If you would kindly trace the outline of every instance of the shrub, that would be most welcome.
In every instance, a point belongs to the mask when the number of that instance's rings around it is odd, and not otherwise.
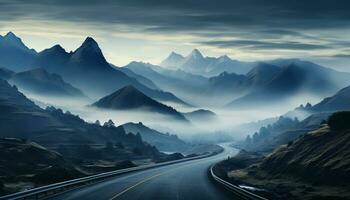
[[[339,131],[343,130],[350,129],[350,111],[341,111],[343,112],[338,112],[334,113],[330,116],[328,120],[328,124],[332,130],[336,130]]]

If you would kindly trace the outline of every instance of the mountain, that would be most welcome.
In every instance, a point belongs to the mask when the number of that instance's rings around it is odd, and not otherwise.
[[[299,93],[306,93],[310,95],[323,96],[328,95],[336,91],[344,85],[348,84],[350,80],[350,74],[340,72],[314,64],[307,63],[304,66],[302,61],[285,66],[282,66],[280,70],[273,69],[274,74],[270,80],[267,78],[261,83],[259,88],[256,88],[246,95],[235,100],[227,105],[230,106],[239,107],[246,106],[251,106],[255,104],[257,99],[259,101],[259,105],[262,106],[270,104],[281,103]]]
[[[164,68],[159,66],[141,62],[132,62],[127,65],[121,68],[126,68],[132,71],[137,74],[144,76],[153,81],[157,86],[163,90],[169,91],[173,92],[187,103],[187,106],[192,105],[196,105],[197,102],[193,102],[194,98],[193,97],[198,95],[203,94],[203,92],[206,88],[207,80],[205,77],[188,73],[181,70],[172,70]]]
[[[66,52],[64,48],[63,48],[59,45],[55,45],[52,47],[44,50],[38,53],[38,55],[31,65],[32,65],[33,68],[44,67],[48,71],[52,72],[56,72],[61,68],[62,70],[66,64],[69,60],[71,54]]]
[[[220,74],[220,75],[212,77],[208,79],[209,87],[208,87],[210,91],[208,92],[214,92],[219,94],[222,93],[226,93],[228,92],[232,94],[233,93],[239,93],[246,88],[243,87],[247,81],[247,77],[244,75],[240,75],[233,73],[224,72]]]
[[[132,78],[134,78],[140,82],[142,84],[146,86],[151,89],[158,90],[159,90],[158,86],[152,81],[149,79],[143,76],[133,72],[133,71],[125,67],[122,67],[118,68],[118,69],[127,75]]]
[[[253,67],[255,63],[245,62],[240,61],[231,59],[231,58],[226,55],[217,58],[209,57],[205,58],[210,61],[206,69],[208,76],[214,76],[225,72],[229,73],[242,74],[246,74]]]
[[[185,57],[177,53],[173,52],[164,60],[159,65],[169,69],[173,69],[177,70],[180,69],[186,72],[204,76],[208,77],[212,76],[216,76],[224,72],[232,73],[243,74],[247,73],[252,67],[252,63],[237,61],[239,60],[233,60],[226,55],[218,57],[204,57],[198,49],[194,49],[190,54]]]
[[[152,89],[144,85],[137,80],[140,77],[130,77],[117,68],[111,66],[106,60],[96,41],[92,37],[87,37],[80,47],[73,52],[67,53],[61,46],[56,45],[39,53],[38,55],[32,63],[32,68],[41,67],[52,73],[60,74],[66,81],[79,88],[90,97],[95,98],[99,98],[108,94],[127,85],[132,85],[151,97],[161,101],[169,101],[181,104],[184,104],[184,102],[171,93],[162,91],[157,89]]]
[[[174,109],[173,108],[160,103],[153,99],[147,96],[132,86],[127,86],[111,94],[102,98],[93,104],[92,105],[96,107],[108,109],[127,110],[139,110],[144,111],[153,112],[169,116],[178,120],[187,121],[185,117]]]
[[[0,68],[0,79],[2,79],[7,80],[11,78],[14,73],[14,72],[8,69],[1,67]]]
[[[175,135],[171,135],[167,133],[166,134],[150,128],[146,126],[140,122],[141,123],[127,123],[122,125],[127,133],[132,133],[136,135],[138,132],[141,136],[142,140],[143,140],[152,145],[157,147],[160,151],[171,152],[183,152],[189,149],[191,146],[180,139]]]
[[[322,112],[332,112],[344,110],[350,110],[350,86],[344,88],[339,91],[334,95],[330,97],[328,97],[324,99],[320,102],[307,110],[311,111]]]
[[[9,82],[15,85],[19,88],[24,91],[30,92],[41,95],[50,95],[70,97],[79,97],[83,98],[85,95],[79,90],[63,80],[60,75],[54,74],[49,74],[46,70],[41,68],[31,70],[22,72],[14,74],[10,79]]]
[[[209,110],[201,109],[190,112],[184,113],[184,116],[191,121],[197,121],[201,122],[206,121],[213,121],[217,119],[217,115],[213,112]]]
[[[171,54],[164,60],[160,63],[160,65],[168,68],[171,68],[179,66],[181,62],[182,63],[183,62],[185,58],[181,55],[177,53],[173,52],[171,52]]]
[[[202,72],[206,70],[207,62],[207,60],[206,60],[198,49],[194,49],[189,55],[185,57],[183,61],[181,63],[180,69],[184,70],[184,71],[196,74],[202,74]]]
[[[276,74],[280,72],[282,70],[281,67],[262,62],[260,62],[256,64],[254,68],[249,71],[246,75],[247,79],[246,84],[247,85],[254,88],[259,87],[264,85],[276,76]]]
[[[22,40],[13,33],[9,32],[4,36],[0,36],[0,65],[8,68],[14,71],[21,71],[25,70],[30,69],[30,65],[31,63],[35,58],[37,53],[33,49],[29,49],[22,41]]]

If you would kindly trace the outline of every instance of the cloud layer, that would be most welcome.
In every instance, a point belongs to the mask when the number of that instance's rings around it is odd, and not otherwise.
[[[338,55],[347,55],[347,47],[350,41],[347,36],[350,29],[350,1],[344,0],[310,0],[306,1],[256,0],[179,0],[175,1],[157,0],[108,0],[104,1],[84,0],[69,1],[65,0],[38,0],[34,1],[20,0],[0,0],[0,23],[30,20],[40,22],[62,22],[76,24],[98,30],[110,31],[117,35],[123,35],[134,34],[134,38],[141,39],[144,35],[151,39],[157,38],[152,34],[157,35],[160,39],[172,41],[178,42],[180,36],[188,39],[183,40],[185,44],[200,45],[223,52],[223,49],[235,49],[234,54],[239,55],[238,51],[242,51],[242,56],[249,54],[256,56],[261,50],[268,51],[277,56],[284,55],[278,51],[300,52],[296,56],[307,52],[309,56],[323,57],[341,57]]]

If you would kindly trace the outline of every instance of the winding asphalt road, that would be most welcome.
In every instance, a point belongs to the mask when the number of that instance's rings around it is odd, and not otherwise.
[[[133,172],[117,176],[106,180],[102,182],[63,193],[47,199],[54,200],[126,200],[210,200],[221,200],[234,199],[231,195],[225,192],[214,184],[209,178],[208,174],[208,170],[211,165],[230,156],[237,154],[238,150],[232,148],[227,145],[222,145],[225,149],[224,152],[214,156],[198,160],[189,161],[136,172]]]

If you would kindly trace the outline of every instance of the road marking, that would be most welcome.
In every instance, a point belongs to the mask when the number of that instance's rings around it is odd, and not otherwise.
[[[145,179],[139,182],[134,185],[131,186],[127,188],[121,192],[117,194],[108,200],[113,200],[127,192],[132,189],[148,181],[157,177],[165,174],[170,172],[171,171],[173,170],[170,170],[159,174],[157,174],[155,175]]]

